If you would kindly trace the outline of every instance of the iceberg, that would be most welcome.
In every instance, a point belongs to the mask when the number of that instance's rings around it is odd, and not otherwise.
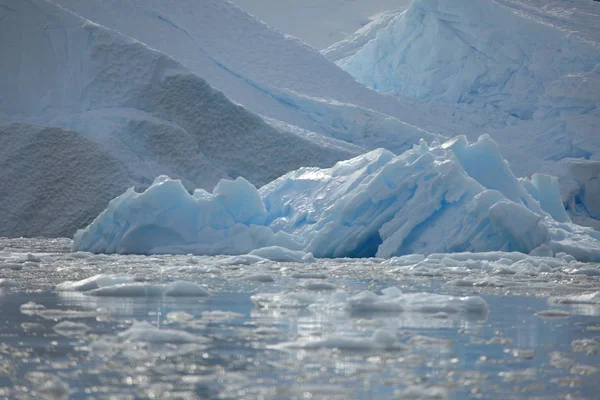
[[[240,177],[233,181],[221,181],[210,194],[201,188],[190,195],[180,181],[162,176],[141,194],[131,189],[110,202],[109,206],[86,228],[77,232],[74,239],[74,250],[113,253],[244,254],[249,253],[261,256],[276,255],[280,260],[303,261],[301,255],[310,253],[315,257],[377,257],[388,258],[412,254],[501,251],[550,255],[564,252],[581,261],[600,261],[600,232],[555,219],[549,206],[560,202],[559,192],[551,184],[539,183],[535,198],[511,171],[496,144],[488,135],[482,135],[477,142],[469,144],[463,135],[441,144],[422,142],[398,156],[386,150],[375,150],[349,160],[339,162],[331,168],[306,167],[286,174],[259,189]]]

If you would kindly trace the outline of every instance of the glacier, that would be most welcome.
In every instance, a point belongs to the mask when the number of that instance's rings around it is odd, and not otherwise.
[[[179,180],[161,176],[144,192],[138,193],[132,188],[110,202],[109,206],[86,228],[77,232],[74,239],[74,250],[109,253],[244,254],[264,247],[267,254],[295,254],[296,260],[303,257],[392,257],[413,254],[504,251],[547,255],[567,253],[579,261],[600,261],[600,232],[553,218],[553,213],[561,220],[554,205],[561,201],[553,179],[536,178],[527,185],[516,178],[501,155],[498,145],[487,135],[482,135],[477,142],[469,144],[464,135],[440,144],[422,142],[398,156],[384,149],[375,150],[325,169],[309,167],[290,172],[258,189],[242,177],[219,182],[211,193],[201,188],[190,194]]]
[[[275,126],[254,113],[234,102],[177,61],[133,39],[82,18],[46,0],[0,0],[0,48],[3,55],[0,64],[0,139],[3,145],[0,151],[0,236],[72,236],[77,229],[90,223],[109,201],[129,187],[146,188],[161,174],[167,174],[182,181],[187,188],[212,188],[222,178],[243,175],[255,184],[262,185],[291,170],[308,165],[327,167],[342,159],[363,153],[364,149],[344,142],[282,125]],[[76,191],[81,185],[89,189],[85,192]]]
[[[368,87],[397,97],[403,101],[413,100],[452,108],[464,124],[463,133],[472,141],[483,129],[500,145],[515,174],[528,177],[537,172],[557,176],[564,204],[574,203],[579,192],[570,192],[574,181],[568,159],[600,161],[600,142],[597,138],[600,127],[600,34],[596,26],[600,16],[600,3],[591,1],[485,0],[474,2],[466,0],[414,0],[408,9],[387,13],[344,40],[323,50],[324,54]],[[577,221],[593,224],[587,212],[570,207]],[[592,203],[598,204],[600,200],[597,196]]]

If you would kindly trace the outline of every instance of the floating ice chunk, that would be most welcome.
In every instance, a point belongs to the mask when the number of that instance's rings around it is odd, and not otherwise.
[[[587,375],[596,374],[599,370],[599,368],[591,365],[575,364],[577,365],[573,365],[569,370],[569,373],[575,375]]]
[[[544,244],[543,244],[533,249],[529,254],[529,255],[539,257],[553,257],[554,255],[552,250],[548,245]]]
[[[305,290],[312,291],[331,291],[336,289],[337,287],[331,283],[319,281],[306,281],[301,284],[300,287]]]
[[[201,297],[208,296],[209,292],[198,284],[192,282],[182,281],[176,281],[166,286],[163,293],[165,296],[174,297]]]
[[[557,297],[550,297],[548,301],[551,304],[600,304],[600,292],[594,292],[594,293]]]
[[[19,308],[22,314],[32,315],[42,310],[46,309],[46,307],[40,304],[38,304],[34,302],[29,302],[22,304]]]
[[[188,321],[194,318],[194,316],[188,313],[181,311],[177,311],[179,312],[169,312],[166,316],[167,320],[173,322],[181,322]]]
[[[571,347],[573,351],[586,353],[588,355],[593,355],[597,354],[600,349],[600,337],[596,337],[591,339],[583,339],[573,340],[571,343]]]
[[[311,253],[305,253],[301,251],[295,251],[287,249],[282,247],[276,246],[270,246],[272,247],[267,247],[256,249],[250,252],[249,255],[257,256],[274,261],[285,262],[296,262],[307,263],[314,262],[314,259]]]
[[[171,343],[175,344],[188,343],[194,343],[205,340],[204,338],[194,335],[185,331],[168,329],[160,329],[153,325],[145,321],[140,322],[134,322],[132,326],[126,330],[118,334],[118,337],[124,340],[133,342],[137,341],[153,343]]]
[[[378,330],[370,337],[359,337],[339,335],[329,335],[321,339],[303,339],[293,342],[285,342],[272,346],[272,348],[279,349],[304,349],[308,350],[329,349],[338,349],[348,351],[364,351],[375,350],[398,351],[403,351],[408,349],[408,347],[398,342],[395,333],[384,330]]]
[[[18,286],[17,282],[14,281],[9,279],[3,278],[1,278],[0,281],[0,288],[9,288]]]
[[[433,386],[413,385],[415,386],[410,386],[405,389],[395,392],[397,398],[405,400],[445,400],[449,399],[449,392],[446,388],[439,386]]]
[[[224,265],[251,265],[259,262],[264,261],[264,258],[257,256],[247,254],[249,255],[242,255],[229,257],[219,262]]]
[[[226,321],[241,318],[245,315],[229,311],[215,310],[211,311],[206,311],[202,312],[202,319],[210,321]]]
[[[60,334],[64,336],[78,336],[83,335],[88,332],[91,328],[87,325],[83,323],[67,321],[63,321],[53,326],[53,330]]]
[[[570,317],[571,314],[569,312],[562,310],[543,310],[545,311],[540,311],[535,313],[536,316],[543,318],[566,318]]]
[[[452,347],[452,342],[448,340],[432,337],[420,335],[416,335],[411,337],[408,343],[412,346],[418,348],[428,348],[447,349]]]
[[[66,400],[70,398],[71,390],[68,384],[61,379],[56,375],[43,372],[33,371],[25,374],[25,379],[33,384],[33,388],[36,395],[39,398],[43,400]]]
[[[92,296],[107,297],[161,297],[164,293],[164,286],[147,283],[135,282],[133,283],[124,283],[98,288],[89,291],[85,293]]]
[[[107,297],[159,297],[163,296],[176,297],[203,297],[209,294],[207,290],[192,282],[178,281],[167,285],[133,282],[135,283],[125,283],[102,287],[97,289],[91,290],[86,293],[92,296]]]
[[[100,274],[78,281],[68,281],[57,284],[56,289],[60,291],[77,291],[84,292],[103,287],[126,283],[130,283],[134,282],[135,278],[129,275],[104,274]]]
[[[264,283],[270,283],[275,281],[275,280],[272,275],[268,274],[251,274],[253,275],[248,275],[243,277],[244,280],[248,281]]]
[[[347,309],[352,312],[411,312],[432,313],[445,312],[443,313],[487,314],[487,304],[482,298],[477,296],[463,297],[457,297],[446,295],[427,293],[409,293],[405,294],[389,291],[381,295],[377,295],[371,292],[363,292],[351,297],[347,299]]]
[[[290,293],[261,293],[251,296],[251,300],[258,308],[305,308],[316,302],[317,300],[314,293],[306,292],[292,292]]]

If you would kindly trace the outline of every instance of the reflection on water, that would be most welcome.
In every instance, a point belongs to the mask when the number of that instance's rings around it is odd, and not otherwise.
[[[562,306],[574,315],[566,319],[538,318],[534,313],[549,308],[544,298],[509,296],[483,296],[489,307],[487,316],[429,314],[414,312],[352,314],[346,310],[315,306],[299,308],[257,308],[250,299],[252,293],[235,286],[236,291],[222,291],[205,298],[103,298],[74,293],[40,293],[4,292],[0,297],[2,328],[0,391],[4,396],[27,399],[40,398],[85,398],[92,394],[102,397],[114,394],[145,398],[348,398],[364,399],[422,395],[426,398],[529,398],[533,395],[550,399],[573,393],[592,399],[596,394],[598,355],[572,350],[571,343],[576,340],[592,340],[596,332],[585,327],[600,325],[597,312],[581,313],[579,306]],[[60,335],[53,328],[59,320],[84,324],[89,328],[75,335]],[[382,347],[377,332],[391,332],[398,346]],[[273,348],[280,343],[314,343],[323,344],[317,347],[292,347],[285,350]],[[45,307],[21,312],[18,307],[30,301]],[[131,335],[134,320],[150,322]]]
[[[576,275],[569,263],[549,270],[488,268],[462,262],[438,263],[421,278],[411,264],[401,267],[379,260],[320,260],[308,264],[278,263],[264,260],[247,266],[243,258],[180,256],[110,256],[68,252],[70,242],[34,239],[0,240],[0,265],[18,265],[20,269],[1,268],[0,306],[0,398],[31,399],[140,399],[389,399],[557,399],[572,398],[597,399],[600,359],[600,305],[580,303],[596,301],[600,274]],[[181,280],[195,282],[211,293],[204,297],[98,297],[75,292],[58,292],[56,284],[83,279],[98,274],[125,274],[140,282],[163,284]],[[28,252],[35,252],[36,265],[25,265]],[[438,293],[443,296],[411,296],[416,292]],[[554,296],[562,298],[562,303],[547,300]],[[456,296],[470,296],[471,301],[464,301]],[[585,265],[586,271],[598,268],[593,265]]]

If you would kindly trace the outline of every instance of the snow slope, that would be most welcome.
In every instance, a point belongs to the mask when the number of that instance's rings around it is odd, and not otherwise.
[[[0,132],[9,140],[1,152],[1,204],[0,235],[69,235],[93,218],[105,205],[108,200],[129,186],[146,187],[161,173],[179,177],[189,187],[212,187],[222,178],[243,175],[259,186],[290,170],[307,165],[329,166],[337,161],[360,153],[361,149],[343,142],[268,124],[257,115],[232,102],[221,92],[171,58],[138,42],[102,27],[44,0],[0,0],[0,17]],[[66,196],[78,186],[88,187],[87,195]],[[49,200],[36,210],[24,206],[42,203]]]
[[[284,32],[292,35],[318,49],[324,48],[345,38],[372,20],[377,18],[378,14],[394,9],[405,8],[410,4],[410,0],[305,0],[301,1],[291,0],[232,0],[232,2],[258,19]]]
[[[416,107],[399,101],[394,97],[382,95],[365,87],[313,48],[260,22],[232,4],[223,0],[127,0],[52,0],[80,15],[138,40],[172,57],[206,80],[214,87],[222,91],[232,100],[261,115],[280,122],[331,137],[341,139],[369,149],[384,147],[398,153],[406,150],[423,138],[429,142],[437,136],[430,133],[432,124],[430,115]],[[446,123],[436,133],[449,132]]]
[[[465,134],[472,138],[468,125],[484,113],[495,116],[481,123],[481,129],[492,135],[500,145],[517,174],[524,175],[539,171],[561,174],[566,172],[559,161],[567,157],[600,159],[600,142],[597,138],[600,126],[600,3],[591,1],[485,0],[474,2],[463,0],[415,0],[405,12],[397,12],[394,17],[388,15],[371,29],[366,28],[323,52],[367,86],[405,98],[454,107],[465,121]]]
[[[473,140],[483,133],[492,134],[517,175],[523,176],[538,172],[558,175],[565,170],[559,160],[568,157],[591,157],[597,153],[597,145],[588,139],[597,127],[597,113],[594,81],[598,75],[589,70],[580,78],[569,73],[580,67],[582,73],[593,64],[593,47],[576,35],[568,35],[559,29],[518,15],[492,0],[479,1],[476,7],[458,2],[439,1],[440,12],[427,0],[415,1],[411,7],[415,29],[411,49],[418,56],[433,53],[429,67],[414,59],[417,70],[410,73],[407,84],[412,91],[435,92],[436,96],[386,95],[366,88],[318,52],[294,38],[277,31],[223,0],[192,1],[131,0],[126,2],[114,0],[53,0],[79,14],[137,39],[167,54],[188,67],[232,99],[277,124],[289,125],[353,143],[367,149],[383,147],[399,155],[422,137],[430,143],[439,134],[451,137],[462,134]],[[468,82],[476,80],[467,74],[489,69],[492,83],[513,74],[519,83],[509,93],[514,105],[509,107],[505,92],[495,95],[486,77],[478,80],[482,96],[471,94]],[[562,78],[553,91],[547,90],[542,98],[536,90],[542,86],[535,78],[530,86],[526,68],[534,64],[545,84],[552,69],[539,67],[547,64],[538,59],[551,55]],[[461,29],[490,41],[483,49],[496,57],[498,62],[490,62],[462,41]],[[392,60],[396,52],[393,40],[373,40],[365,47],[382,47],[377,59]],[[436,16],[442,15],[445,6],[455,13],[448,16],[456,19],[457,33],[444,34]],[[469,89],[462,102],[440,101],[439,93],[451,98],[465,86]],[[567,86],[571,87],[569,98],[579,98],[576,109],[569,109],[570,100],[565,98],[561,107],[558,100]],[[526,119],[534,112],[528,100],[539,98],[544,102],[535,118]],[[523,55],[538,54],[537,58],[519,68]],[[403,26],[404,17],[396,17],[387,26]],[[593,33],[592,20],[581,20],[583,28]],[[451,71],[460,71],[459,79],[442,79]],[[489,24],[491,32],[478,28],[478,22]],[[421,15],[429,15],[428,23],[419,25]],[[556,49],[565,50],[565,55],[553,55]],[[366,70],[372,70],[367,64],[373,59],[365,56]],[[425,35],[416,36],[420,28]],[[435,60],[445,63],[443,69]],[[390,31],[388,37],[397,37]]]
[[[537,188],[538,202],[510,171],[494,141],[485,135],[470,146],[464,136],[433,147],[424,142],[399,156],[381,149],[338,163],[330,169],[303,168],[285,175],[257,190],[242,178],[231,181],[221,181],[211,193],[199,189],[191,196],[178,181],[161,176],[146,192],[138,193],[131,189],[112,201],[107,209],[89,226],[75,235],[74,249],[95,252],[121,253],[242,254],[265,246],[264,254],[286,253],[273,245],[296,251],[310,252],[317,257],[389,257],[413,254],[502,251],[550,255],[565,252],[582,261],[600,261],[600,232],[553,219],[554,205],[560,202],[558,190],[542,179],[534,179],[530,186]]]

